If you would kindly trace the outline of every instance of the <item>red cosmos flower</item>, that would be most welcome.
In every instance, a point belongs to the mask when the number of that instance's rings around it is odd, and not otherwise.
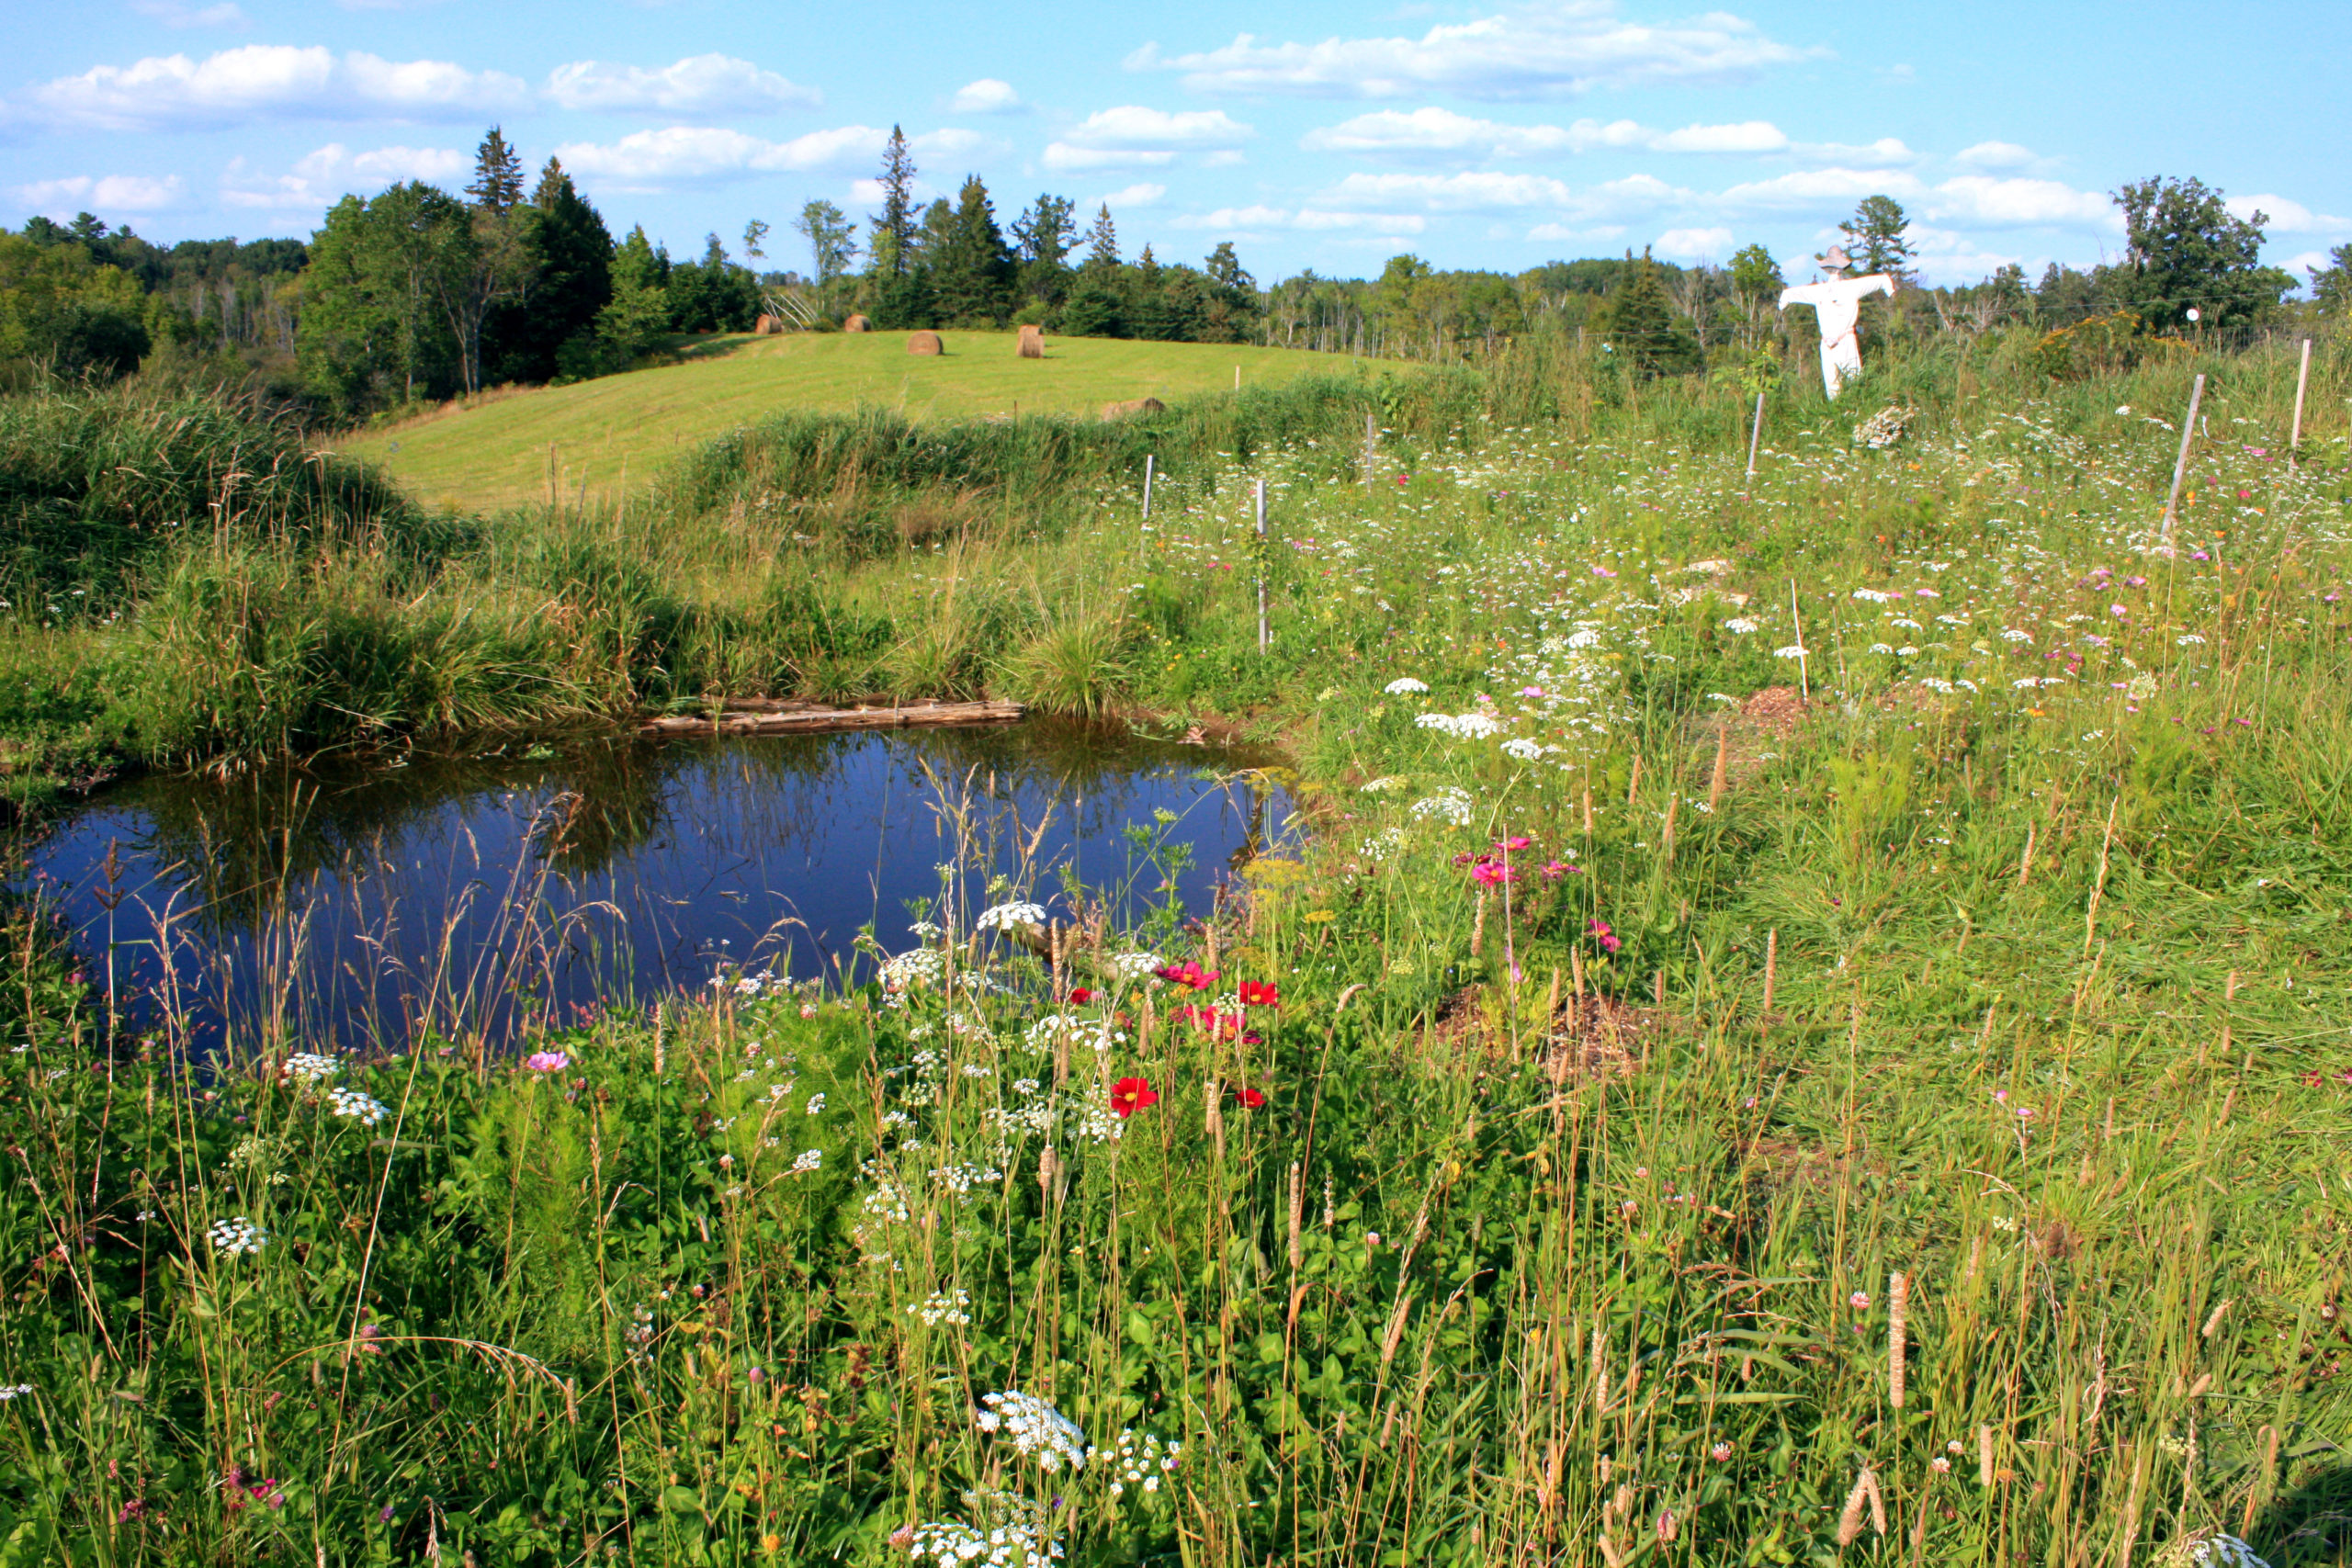
[[[1596,918],[1589,919],[1589,932],[1604,951],[1612,953],[1621,950],[1623,941],[1614,935],[1609,923]]]
[[[1071,988],[1068,994],[1068,999],[1072,1003],[1078,1005],[1087,1005],[1095,999],[1096,993],[1088,987],[1076,987]]]
[[[1261,1107],[1265,1102],[1266,1096],[1261,1091],[1245,1088],[1238,1088],[1235,1090],[1237,1099],[1243,1108],[1255,1109]]]
[[[1111,1110],[1124,1121],[1136,1111],[1157,1103],[1160,1098],[1144,1078],[1129,1077],[1117,1079],[1113,1086],[1111,1093]]]
[[[1195,990],[1208,990],[1215,985],[1219,976],[1217,971],[1204,972],[1196,961],[1189,961],[1182,966],[1163,966],[1155,972],[1158,977],[1172,984],[1182,985]]]
[[[1278,987],[1275,984],[1243,981],[1238,987],[1238,999],[1243,1005],[1250,1007],[1272,1007],[1279,1004]]]

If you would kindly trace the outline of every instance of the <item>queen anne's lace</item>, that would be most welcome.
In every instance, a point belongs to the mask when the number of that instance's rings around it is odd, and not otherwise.
[[[985,1394],[975,1420],[982,1431],[1004,1436],[1023,1457],[1034,1459],[1045,1472],[1055,1474],[1066,1467],[1072,1472],[1083,1471],[1088,1460],[1088,1447],[1079,1427],[1047,1403],[1016,1390]]]

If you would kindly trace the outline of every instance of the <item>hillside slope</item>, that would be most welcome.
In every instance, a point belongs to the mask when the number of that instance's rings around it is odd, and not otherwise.
[[[343,448],[377,463],[424,503],[482,510],[545,498],[554,486],[566,495],[608,496],[649,479],[674,456],[725,431],[786,409],[842,410],[875,404],[919,420],[969,418],[1020,412],[1092,415],[1106,402],[1151,396],[1165,400],[1233,386],[1238,367],[1243,384],[1264,386],[1308,370],[1340,371],[1350,361],[1296,350],[1101,339],[1050,339],[1045,361],[1019,359],[1012,333],[949,332],[944,357],[910,356],[905,333],[715,337],[694,342],[685,363],[561,387],[495,393],[343,443]]]

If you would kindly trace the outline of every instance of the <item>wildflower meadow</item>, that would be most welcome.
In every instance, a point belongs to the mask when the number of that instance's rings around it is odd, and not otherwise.
[[[962,863],[820,973],[727,965],[703,992],[540,1026],[515,1050],[438,1036],[190,1058],[110,1019],[95,952],[28,897],[12,914],[0,1247],[0,1563],[2105,1564],[2228,1560],[2224,1533],[2276,1565],[2344,1562],[2352,1543],[2346,1323],[2352,722],[2346,342],[2323,342],[2301,450],[2287,448],[2291,344],[2062,384],[1946,355],[1877,368],[1842,400],[1777,402],[1750,477],[1744,398],[1631,388],[1381,426],[1366,466],[1359,414],[1161,472],[1148,520],[1137,477],[1090,478],[1062,527],[760,569],[892,622],[875,668],[1029,627],[1008,674],[1169,734],[1216,723],[1278,745],[1303,828],[1233,868],[1213,907],[1126,917],[1078,878]],[[2193,371],[2212,377],[2177,502],[2165,506]],[[759,432],[715,502],[756,516]],[[649,558],[680,547],[672,518],[628,521]]]

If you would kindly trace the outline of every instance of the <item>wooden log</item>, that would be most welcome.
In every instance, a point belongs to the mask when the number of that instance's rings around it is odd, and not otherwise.
[[[648,736],[757,735],[796,733],[818,733],[883,728],[972,725],[1017,721],[1025,716],[1025,706],[1015,702],[931,703],[843,709],[805,705],[737,709],[729,703],[719,716],[668,715],[650,717],[640,725],[639,733]]]

